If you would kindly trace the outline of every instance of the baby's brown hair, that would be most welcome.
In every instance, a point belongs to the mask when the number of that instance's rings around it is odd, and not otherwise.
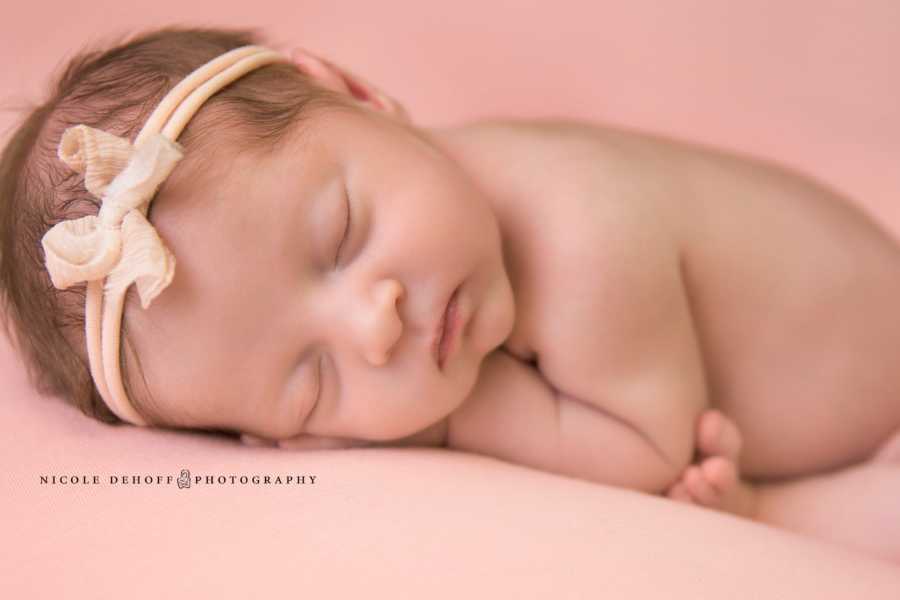
[[[85,49],[72,58],[51,86],[47,101],[29,111],[11,136],[0,158],[0,299],[3,329],[25,364],[31,383],[41,394],[60,397],[90,417],[109,423],[122,422],[105,404],[91,379],[84,330],[85,283],[61,291],[53,287],[45,267],[41,238],[56,222],[99,213],[100,201],[85,190],[83,175],[70,170],[57,156],[57,146],[66,128],[81,123],[132,140],[165,94],[197,67],[232,49],[251,44],[267,45],[255,30],[166,27],[121,40],[106,49]],[[207,100],[177,139],[186,154],[169,179],[181,179],[209,166],[204,157],[216,147],[231,147],[236,151],[265,153],[274,150],[286,135],[311,117],[316,109],[345,104],[339,95],[317,85],[289,62],[264,66],[238,79]],[[123,321],[120,360],[124,388],[140,414],[151,424],[167,426],[137,401],[125,367],[125,350],[128,344],[127,327]],[[137,301],[133,285],[126,296],[126,305]],[[167,181],[161,187],[156,197],[166,193]]]

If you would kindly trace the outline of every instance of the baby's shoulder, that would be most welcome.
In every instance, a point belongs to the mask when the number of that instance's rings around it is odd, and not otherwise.
[[[604,204],[609,208],[637,209],[645,213],[649,203],[668,202],[671,198],[671,191],[683,188],[671,157],[681,149],[678,145],[665,139],[600,123],[558,118],[525,119],[493,118],[476,121],[455,129],[453,135],[460,149],[464,149],[466,167],[489,186],[517,196],[534,196],[543,200],[570,197],[590,198],[592,204]]]
[[[498,165],[481,173],[483,180],[517,209],[500,212],[516,216],[507,220],[509,261],[517,275],[517,324],[505,345],[512,355],[522,358],[540,356],[544,375],[562,389],[577,389],[589,379],[590,366],[600,354],[599,344],[609,347],[615,324],[623,324],[622,313],[637,314],[641,305],[652,307],[656,293],[654,277],[678,258],[671,219],[659,218],[659,193],[647,182],[654,177],[649,167],[633,179],[618,147],[595,137],[588,126],[568,121],[495,121],[478,124],[473,136],[481,136],[486,147],[509,149],[505,159],[497,159],[496,153],[486,152],[484,157]],[[572,357],[576,349],[582,349],[581,359]],[[616,339],[617,348],[629,341]],[[579,359],[589,362],[574,368]]]
[[[487,152],[502,151],[502,156],[515,158],[524,162],[531,160],[557,160],[571,158],[572,153],[588,151],[597,152],[610,147],[606,134],[609,130],[605,126],[589,122],[558,118],[515,119],[511,118],[487,118],[468,123],[455,129],[455,133],[465,140],[467,145],[482,148]]]

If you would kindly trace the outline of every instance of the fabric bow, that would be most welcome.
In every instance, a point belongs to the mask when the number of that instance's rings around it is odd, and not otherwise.
[[[126,139],[82,124],[66,129],[58,148],[58,157],[75,171],[85,173],[85,187],[102,202],[98,214],[56,223],[42,238],[46,266],[53,284],[58,289],[65,289],[77,283],[98,280],[108,277],[105,288],[107,294],[123,292],[132,282],[136,283],[143,308],[148,308],[157,295],[171,283],[175,267],[175,257],[166,247],[140,208],[149,201],[183,155],[181,145],[160,134],[151,135],[135,147]]]

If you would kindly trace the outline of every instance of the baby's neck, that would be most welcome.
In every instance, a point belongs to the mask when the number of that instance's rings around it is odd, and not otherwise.
[[[465,171],[477,187],[481,189],[493,209],[505,238],[512,220],[521,220],[523,211],[528,209],[518,189],[515,167],[518,161],[509,145],[508,132],[514,125],[484,122],[477,122],[443,129],[422,129],[423,133],[450,158]]]

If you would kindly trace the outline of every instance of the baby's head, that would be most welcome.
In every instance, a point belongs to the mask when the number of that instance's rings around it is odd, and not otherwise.
[[[178,263],[170,283],[144,310],[132,285],[125,298],[119,361],[126,396],[141,418],[150,425],[243,433],[284,441],[300,434],[383,440],[407,436],[438,422],[458,407],[474,384],[482,359],[508,336],[513,324],[513,296],[503,263],[499,227],[487,198],[445,151],[439,137],[411,125],[404,110],[369,83],[307,53],[298,52],[294,62],[277,62],[252,70],[206,100],[178,138],[184,155],[153,197],[146,216]],[[83,53],[70,62],[44,104],[36,108],[15,131],[0,160],[0,279],[7,331],[22,356],[37,389],[71,401],[87,415],[113,424],[121,420],[106,406],[91,376],[85,337],[85,283],[58,290],[50,282],[41,241],[53,224],[98,213],[101,202],[85,189],[84,179],[56,157],[63,131],[80,123],[132,141],[164,96],[192,71],[232,49],[261,42],[253,32],[171,28],[139,36],[110,50]],[[459,288],[457,307],[466,320],[442,369],[433,358],[434,337],[450,295]]]

